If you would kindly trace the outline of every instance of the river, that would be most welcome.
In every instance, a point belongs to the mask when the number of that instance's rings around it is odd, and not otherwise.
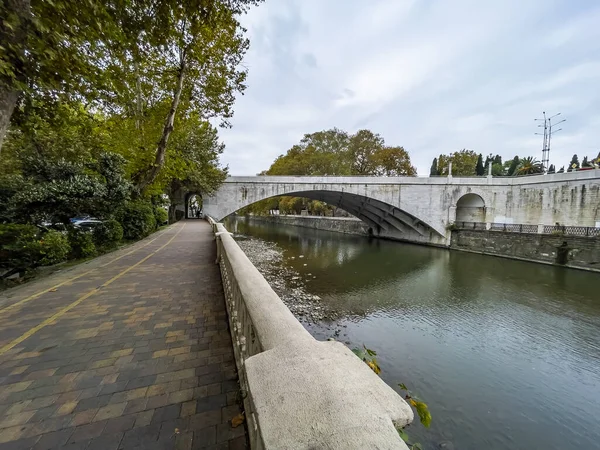
[[[334,337],[352,348],[364,345],[377,351],[382,377],[392,388],[403,382],[429,406],[433,419],[429,430],[416,422],[406,430],[412,440],[420,442],[425,449],[586,449],[600,449],[600,274],[492,257],[288,226],[274,225],[237,217],[226,224],[253,261],[261,259],[260,245],[281,256],[271,261],[271,268],[263,261],[260,268],[282,296],[298,288],[311,299],[309,306],[323,312],[315,317],[291,308],[315,337],[322,340]]]

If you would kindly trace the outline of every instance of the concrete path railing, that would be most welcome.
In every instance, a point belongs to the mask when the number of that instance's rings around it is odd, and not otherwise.
[[[220,266],[236,360],[252,449],[408,449],[395,429],[413,422],[413,412],[407,403],[375,374],[343,344],[335,341],[320,342],[314,339],[297,320],[250,261],[223,225],[209,218],[217,241],[217,262]]]

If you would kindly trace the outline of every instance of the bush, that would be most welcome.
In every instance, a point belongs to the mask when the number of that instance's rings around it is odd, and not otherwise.
[[[156,221],[157,227],[163,225],[168,222],[168,213],[166,209],[162,207],[158,206],[154,208],[154,213]]]
[[[95,246],[92,233],[75,228],[71,228],[68,233],[68,238],[71,248],[71,258],[77,259],[90,257],[96,255],[96,246]]]
[[[71,251],[71,248],[68,237],[64,234],[58,231],[51,230],[44,234],[42,238],[39,242],[39,246],[41,256],[40,265],[52,265],[66,260]]]
[[[6,224],[0,224],[0,268],[9,269],[13,269],[20,271],[36,266],[41,258],[40,247],[38,239],[39,230],[34,225]]]
[[[156,219],[154,213],[153,207],[150,203],[141,201],[129,202],[125,207],[122,213],[121,223],[123,228],[124,236],[126,239],[137,240],[146,236],[156,228]]]
[[[113,219],[109,219],[96,227],[93,231],[93,238],[94,242],[97,247],[109,247],[122,240],[123,238],[123,228],[117,220]]]

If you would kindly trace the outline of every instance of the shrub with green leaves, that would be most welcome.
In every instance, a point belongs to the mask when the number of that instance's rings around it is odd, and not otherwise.
[[[36,266],[41,258],[40,249],[38,238],[39,232],[38,228],[32,225],[10,224],[0,224],[0,268],[7,269],[14,269],[17,271],[22,271]]]
[[[127,203],[121,215],[121,222],[123,229],[125,239],[136,240],[143,238],[156,229],[156,220],[153,207],[149,202],[139,201]]]
[[[157,227],[163,225],[168,222],[168,213],[166,209],[162,207],[158,206],[154,208],[154,213],[157,225]]]
[[[71,248],[71,258],[77,259],[90,257],[96,255],[96,246],[95,246],[92,233],[88,231],[84,231],[77,228],[71,228],[68,233],[68,238]]]
[[[51,265],[59,263],[67,259],[71,251],[71,246],[67,235],[58,231],[52,230],[44,234],[39,241],[39,248],[41,256],[40,265]]]
[[[97,247],[110,247],[117,243],[123,239],[123,228],[117,220],[113,219],[109,219],[94,228],[93,235],[94,242]]]

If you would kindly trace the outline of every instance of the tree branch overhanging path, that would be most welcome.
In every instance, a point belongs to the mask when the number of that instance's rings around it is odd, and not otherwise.
[[[250,44],[237,17],[263,0],[169,0],[158,2],[147,0],[84,0],[77,2],[62,0],[51,2],[20,0],[6,0],[2,6],[2,16],[7,18],[0,26],[1,41],[9,43],[0,50],[0,150],[6,131],[18,105],[32,97],[48,96],[65,100],[82,99],[96,111],[138,116],[138,123],[145,118],[148,109],[168,103],[161,134],[157,137],[152,155],[133,177],[138,193],[143,194],[159,179],[166,162],[170,138],[178,126],[178,118],[193,115],[203,120],[219,118],[222,126],[229,126],[236,94],[245,90],[246,71],[240,64]],[[147,135],[137,138],[141,150],[148,153]]]

